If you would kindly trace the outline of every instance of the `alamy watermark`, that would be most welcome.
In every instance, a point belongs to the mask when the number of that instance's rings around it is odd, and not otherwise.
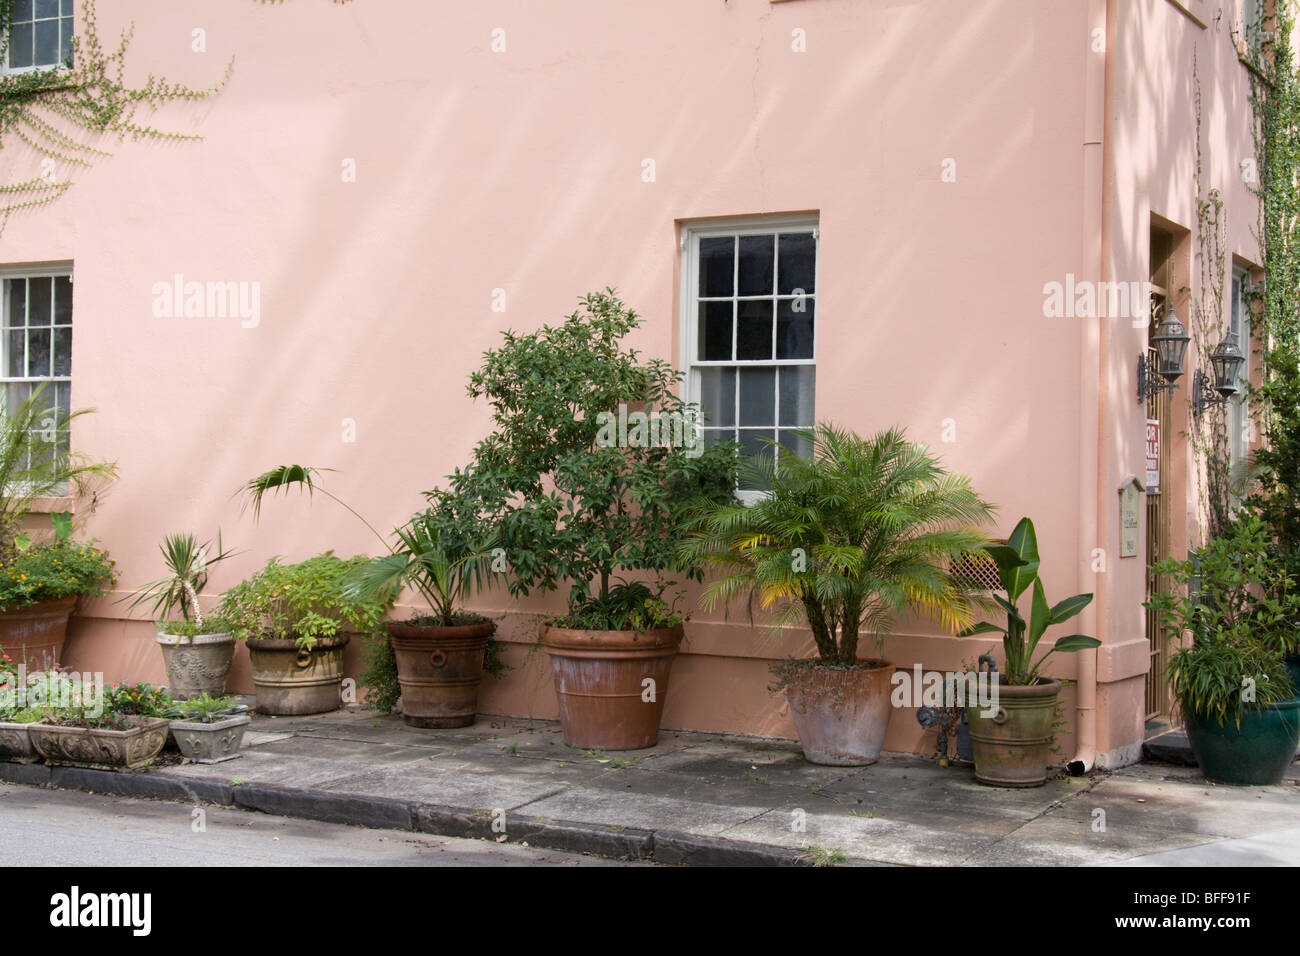
[[[698,416],[693,409],[663,413],[629,412],[626,403],[620,403],[617,412],[599,412],[595,419],[599,428],[595,443],[600,447],[639,448],[673,447],[682,449],[688,457],[697,458],[703,453],[703,443]]]
[[[911,671],[899,670],[891,676],[891,703],[895,708],[944,707],[959,707],[978,708],[981,717],[994,717],[999,709],[999,686],[987,671],[971,672],[952,672],[924,671],[918,663]]]
[[[28,675],[25,664],[18,664],[14,680],[0,685],[0,710],[18,710],[37,707],[47,707],[58,710],[83,710],[87,718],[98,718],[104,713],[104,681],[102,672],[89,673],[37,671]]]

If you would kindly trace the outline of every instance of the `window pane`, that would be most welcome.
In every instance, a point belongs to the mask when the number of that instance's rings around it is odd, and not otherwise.
[[[33,4],[33,0],[14,0],[13,11],[13,19],[15,22],[25,20],[29,20],[32,18]]]
[[[50,330],[46,329],[33,329],[28,331],[28,355],[27,376],[32,377],[50,377],[50,349],[51,345]]]
[[[785,426],[810,427],[814,424],[815,367],[811,366],[786,366],[779,369],[780,399],[780,418],[778,424]]]
[[[66,275],[55,278],[54,285],[54,318],[55,324],[68,325],[72,320],[72,282]]]
[[[803,433],[782,428],[778,433],[778,440],[783,449],[779,452],[778,467],[780,467],[780,460],[787,454],[791,452],[804,459],[809,459],[812,455],[812,441]]]
[[[815,294],[816,241],[810,233],[791,233],[779,235],[779,276],[778,293],[787,295],[796,294],[796,289],[802,289],[805,294]]]
[[[25,331],[9,331],[7,346],[8,355],[7,368],[7,375],[11,377],[25,377],[26,358],[25,353]]]
[[[61,64],[69,64],[72,54],[72,42],[74,34],[74,22],[71,17],[67,17],[62,20],[61,38],[59,58]]]
[[[61,419],[67,416],[71,408],[70,395],[71,383],[55,383],[53,387],[53,394],[57,406],[58,416]]]
[[[730,300],[725,302],[703,302],[699,304],[699,325],[698,348],[699,359],[703,361],[732,360],[733,304]]]
[[[699,258],[700,284],[699,295],[705,297],[729,296],[733,295],[735,237],[701,238]]]
[[[35,14],[38,19],[58,17],[60,13],[60,8],[59,0],[36,0],[35,7]]]
[[[739,295],[771,295],[774,287],[774,235],[741,237],[739,251]]]
[[[775,378],[776,370],[772,368],[761,368],[743,367],[738,370],[739,378],[739,424],[743,426],[747,425],[770,426],[775,424]]]
[[[61,13],[65,16],[72,16],[74,13],[74,0],[62,0],[61,7]]]
[[[808,298],[795,299],[779,300],[777,308],[777,334],[776,355],[777,359],[813,359],[814,320],[815,300]]]
[[[33,65],[33,26],[29,24],[14,23],[11,32],[11,41],[9,51],[9,66],[16,68],[29,67]]]
[[[50,326],[52,317],[52,279],[42,277],[29,280],[29,323],[34,326]]]
[[[38,21],[35,24],[35,63],[42,66],[58,64],[59,60],[59,20]]]
[[[771,460],[773,456],[773,446],[767,442],[775,439],[775,430],[741,430],[740,435],[741,453],[746,456],[751,456]],[[754,475],[749,467],[742,467],[739,484],[740,488],[746,490],[760,490],[765,491],[770,489],[770,481],[760,472]]]
[[[735,439],[735,433],[733,429],[703,429],[704,447],[709,447],[714,445],[732,441]]]
[[[704,423],[709,426],[733,426],[735,422],[735,395],[736,369],[728,367],[708,367],[699,370],[700,378],[699,404],[704,418]]]
[[[21,327],[26,325],[26,296],[27,282],[23,279],[5,280],[9,301],[9,310],[6,322],[7,327]]]
[[[738,303],[737,347],[736,358],[742,360],[770,360],[772,356],[773,301],[769,300],[764,301],[743,301]]]
[[[71,367],[71,328],[59,328],[54,330],[54,353],[53,364],[55,376],[69,376]]]

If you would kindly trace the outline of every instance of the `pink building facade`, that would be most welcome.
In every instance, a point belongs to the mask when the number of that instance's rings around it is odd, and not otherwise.
[[[51,374],[90,415],[75,424],[76,451],[117,462],[121,478],[76,508],[85,533],[103,541],[121,569],[116,595],[83,603],[73,622],[64,662],[118,680],[164,680],[152,625],[119,600],[158,573],[157,542],[169,531],[217,532],[243,553],[214,571],[209,600],[271,557],[373,551],[367,531],[327,499],[275,501],[255,525],[233,495],[254,474],[288,462],[334,468],[328,487],[381,528],[400,524],[487,431],[487,409],[465,396],[467,377],[505,329],[530,330],[568,314],[581,293],[611,286],[646,319],[633,344],[682,368],[691,397],[743,441],[827,419],[864,433],[902,424],[1000,507],[997,537],[1027,514],[1037,523],[1048,595],[1097,594],[1075,629],[1102,639],[1101,649],[1055,659],[1052,675],[1069,679],[1061,757],[1107,768],[1131,762],[1169,707],[1147,677],[1157,667],[1143,607],[1152,546],[1178,557],[1201,539],[1204,518],[1189,431],[1194,341],[1185,377],[1161,407],[1158,503],[1147,493],[1148,424],[1157,403],[1137,401],[1137,365],[1152,332],[1146,283],[1184,321],[1209,294],[1234,318],[1257,265],[1250,70],[1239,53],[1251,2],[1194,0],[668,0],[647,6],[584,0],[433,5],[410,0],[212,4],[191,0],[99,0],[99,30],[106,39],[134,20],[133,70],[204,88],[234,68],[217,97],[160,111],[149,122],[203,139],[184,143],[116,143],[52,205],[10,216],[0,239],[6,289],[47,286],[54,310]],[[812,649],[807,633],[775,634],[737,610],[691,616],[666,703],[665,727],[794,737],[783,699],[767,690],[771,662]],[[553,718],[556,704],[535,625],[559,598],[520,603],[502,591],[482,595],[479,608],[499,616],[512,672],[484,684],[483,712]],[[947,636],[924,621],[904,621],[882,653],[903,668],[968,669],[991,641]],[[1222,195],[1223,293],[1203,276],[1197,197]],[[15,141],[4,150],[5,182],[40,175],[41,157]],[[894,714],[887,749],[930,749],[911,711]],[[1136,554],[1126,556],[1120,487],[1141,481]],[[238,652],[230,688],[252,691],[244,651]]]

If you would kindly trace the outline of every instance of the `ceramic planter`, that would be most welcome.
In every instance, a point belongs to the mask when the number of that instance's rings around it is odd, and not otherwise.
[[[452,728],[472,725],[477,717],[479,688],[483,675],[483,658],[487,642],[496,627],[492,622],[450,627],[424,626],[390,622],[388,628],[395,656],[400,687],[403,718],[408,725],[424,728]]]
[[[301,648],[293,639],[263,638],[248,639],[248,644],[258,710],[267,714],[289,716],[322,713],[337,709],[340,705],[344,652],[349,639],[345,634],[319,639],[311,649]]]
[[[32,745],[29,732],[30,724],[24,724],[5,722],[0,722],[0,760],[23,763],[37,762],[41,758]]]
[[[1053,726],[1056,703],[1061,689],[1060,682],[1040,678],[1036,685],[1014,686],[1003,683],[999,674],[997,686],[997,709],[987,717],[984,712],[992,708],[981,706],[973,689],[967,707],[976,779],[985,784],[1002,787],[1032,787],[1045,785],[1051,745],[1053,741]]]
[[[12,660],[15,665],[24,664],[29,673],[49,669],[59,663],[66,635],[67,623],[78,599],[74,596],[36,604],[22,608],[0,612],[0,647]]]
[[[133,726],[124,730],[57,726],[37,723],[28,726],[33,748],[48,764],[112,770],[134,770],[146,767],[161,751],[167,739],[168,721],[162,718],[128,717],[126,721]]]
[[[865,766],[878,761],[891,713],[890,694],[894,664],[883,661],[861,661],[853,668],[823,666],[791,667],[782,671],[787,701],[807,761],[816,764],[838,766]]]
[[[170,731],[184,757],[198,763],[217,763],[238,757],[245,730],[251,719],[246,715],[238,714],[207,723],[198,721],[174,720],[170,721]]]
[[[582,749],[622,750],[643,749],[656,745],[672,663],[684,634],[682,626],[648,631],[588,631],[542,625],[541,644],[550,657],[565,744]],[[643,683],[649,677],[653,685]]]
[[[1188,740],[1207,779],[1222,783],[1242,785],[1267,785],[1280,783],[1294,758],[1300,739],[1300,698],[1242,711],[1240,726],[1233,719],[1223,724],[1216,719],[1185,712]]]
[[[190,637],[159,632],[155,638],[162,652],[168,678],[168,687],[173,698],[183,701],[207,694],[214,698],[223,696],[234,650],[234,637],[228,633],[201,634]]]

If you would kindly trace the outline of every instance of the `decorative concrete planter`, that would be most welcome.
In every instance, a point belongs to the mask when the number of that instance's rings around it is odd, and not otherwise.
[[[878,761],[891,713],[890,699],[891,679],[896,667],[892,662],[861,661],[852,669],[826,666],[788,667],[780,671],[792,719],[795,724],[806,759],[813,764],[836,766],[866,766]]]
[[[551,660],[565,744],[582,749],[629,750],[653,747],[657,741],[672,663],[684,634],[682,626],[648,631],[586,631],[542,625],[541,644]],[[653,680],[653,699],[647,699],[646,678]]]
[[[1053,722],[1057,699],[1062,686],[1059,682],[1041,678],[1037,684],[1028,686],[1006,685],[1000,678],[996,687],[998,707],[994,714],[986,716],[973,691],[967,706],[976,777],[982,783],[1000,787],[1033,787],[1045,784],[1050,751],[1053,739]]]
[[[207,723],[198,721],[174,720],[170,721],[170,730],[183,756],[197,763],[218,763],[238,757],[245,730],[251,719],[246,715],[238,714]]]
[[[1206,778],[1216,782],[1239,785],[1267,785],[1281,783],[1295,756],[1300,739],[1300,699],[1243,710],[1239,727],[1234,719],[1223,725],[1215,719],[1185,712],[1188,741]]]
[[[454,728],[472,725],[477,717],[479,687],[483,676],[483,661],[486,645],[496,626],[491,621],[459,626],[420,626],[390,621],[388,628],[396,660],[398,680],[400,685],[403,718],[408,725],[424,728]]]
[[[15,665],[25,664],[28,673],[52,668],[60,661],[68,622],[78,599],[76,595],[8,611],[0,612],[0,647],[12,660]]]
[[[22,763],[32,763],[40,760],[40,756],[35,750],[31,742],[29,731],[30,724],[0,722],[0,760]]]
[[[35,750],[48,764],[111,770],[136,770],[148,766],[162,750],[168,735],[168,721],[162,718],[126,717],[131,728],[123,730],[58,726],[37,723],[29,726],[30,739]]]
[[[173,635],[159,632],[155,637],[162,653],[168,677],[168,688],[173,698],[183,701],[207,694],[215,698],[224,695],[226,680],[234,653],[234,637],[228,633],[202,634],[191,636]]]
[[[247,640],[257,700],[257,710],[266,714],[289,716],[323,713],[337,709],[341,702],[341,684],[343,673],[344,650],[349,640],[347,635],[319,639],[311,649],[299,647],[293,639],[257,638]]]

